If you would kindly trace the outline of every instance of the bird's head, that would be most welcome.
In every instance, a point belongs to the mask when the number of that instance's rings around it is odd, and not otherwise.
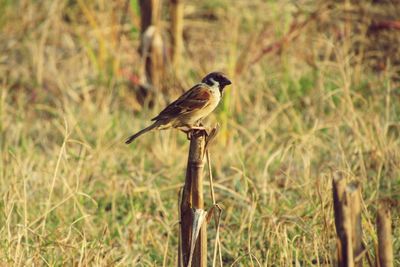
[[[220,72],[211,72],[202,79],[202,83],[206,83],[206,84],[211,86],[218,85],[219,88],[221,92],[222,92],[225,86],[232,84],[231,82],[224,73]]]

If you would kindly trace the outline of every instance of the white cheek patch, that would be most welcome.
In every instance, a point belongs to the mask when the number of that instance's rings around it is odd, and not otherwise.
[[[209,79],[213,82],[213,86],[218,86],[219,88],[219,82],[216,81],[212,78]]]

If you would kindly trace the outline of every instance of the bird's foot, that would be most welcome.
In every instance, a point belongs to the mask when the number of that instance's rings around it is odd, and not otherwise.
[[[187,136],[188,140],[192,140],[190,139],[194,136],[198,136],[203,135],[207,138],[209,134],[209,129],[205,127],[201,126],[191,126],[189,130],[186,131]]]
[[[190,127],[191,132],[192,131],[194,130],[201,131],[207,131],[207,128],[203,126],[194,126]]]

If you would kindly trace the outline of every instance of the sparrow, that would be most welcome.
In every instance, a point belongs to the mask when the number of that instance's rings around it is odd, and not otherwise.
[[[149,126],[130,136],[125,143],[129,144],[142,135],[152,130],[156,129],[161,130],[171,128],[176,128],[188,133],[192,130],[204,130],[204,128],[200,126],[202,119],[208,116],[217,106],[221,100],[223,91],[226,86],[231,84],[231,81],[222,72],[211,72],[202,79],[201,83],[196,84],[177,99],[162,110],[157,116],[152,119],[153,123]]]

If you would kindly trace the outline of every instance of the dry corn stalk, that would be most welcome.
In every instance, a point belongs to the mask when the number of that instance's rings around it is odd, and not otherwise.
[[[171,23],[172,45],[172,62],[175,72],[179,69],[179,64],[181,60],[181,56],[183,45],[183,16],[183,0],[170,0],[170,7]]]
[[[361,198],[360,187],[358,183],[351,183],[346,186],[346,182],[342,175],[338,173],[335,173],[333,181],[333,197],[334,205],[335,223],[337,235],[337,252],[338,266],[343,267],[362,266],[362,254],[364,249],[362,243],[361,212]]]
[[[378,244],[377,263],[377,267],[393,267],[393,249],[392,245],[391,226],[391,217],[389,205],[386,203],[380,203],[379,208],[378,206],[377,223]]]
[[[194,132],[191,137],[186,176],[185,182],[180,203],[180,231],[179,266],[187,267],[191,260],[192,266],[207,267],[207,246],[206,223],[202,223],[203,218],[200,223],[201,227],[199,233],[193,236],[198,236],[197,240],[193,240],[192,232],[197,231],[194,227],[194,220],[196,217],[192,210],[200,210],[204,212],[203,185],[203,174],[206,139],[204,131]],[[195,248],[191,246],[195,243]],[[193,256],[191,256],[191,251],[193,251]]]

